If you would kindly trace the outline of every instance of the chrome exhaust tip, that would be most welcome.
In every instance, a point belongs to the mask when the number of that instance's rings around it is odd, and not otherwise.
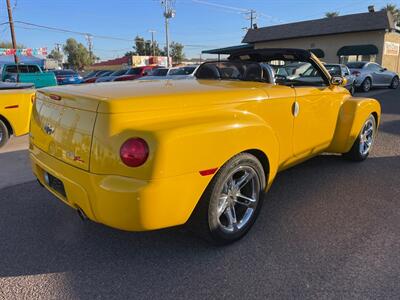
[[[78,207],[77,210],[79,216],[82,221],[87,221],[88,219],[88,218],[82,209]]]

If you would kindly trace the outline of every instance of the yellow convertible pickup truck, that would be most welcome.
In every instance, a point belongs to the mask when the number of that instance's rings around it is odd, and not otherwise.
[[[0,149],[8,142],[10,135],[20,136],[28,133],[32,104],[34,99],[35,91],[32,84],[26,84],[6,83],[0,82]]]
[[[358,161],[366,159],[371,149],[380,119],[380,104],[374,99],[352,97],[344,87],[346,79],[331,76],[315,56],[304,50],[290,49],[265,49],[233,52],[226,61],[206,62],[199,67],[193,80],[121,82],[80,86],[46,88],[38,91],[31,118],[30,151],[33,171],[42,185],[62,201],[78,211],[80,215],[115,228],[133,231],[153,230],[182,224],[186,224],[213,242],[225,244],[235,241],[248,232],[260,211],[263,198],[278,172],[323,152],[340,153],[346,158]]]

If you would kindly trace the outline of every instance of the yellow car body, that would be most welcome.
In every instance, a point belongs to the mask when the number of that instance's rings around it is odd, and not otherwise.
[[[31,111],[34,98],[35,94],[35,90],[30,88],[26,89],[0,89],[0,119],[6,126],[8,130],[9,135],[19,136],[27,134],[29,131],[29,127]]]
[[[380,116],[380,104],[374,99],[352,97],[342,86],[330,85],[322,88],[302,87],[295,89],[291,87],[264,83],[215,80],[181,80],[177,81],[145,81],[48,88],[38,91],[33,110],[30,139],[30,154],[33,171],[41,183],[58,198],[70,206],[83,211],[89,219],[119,229],[134,231],[151,230],[183,224],[189,219],[197,204],[218,169],[238,153],[247,152],[254,154],[262,163],[266,173],[266,190],[270,186],[278,172],[323,152],[345,153],[350,150],[366,118],[373,113],[378,124]],[[149,144],[149,157],[143,165],[135,168],[126,166],[120,159],[120,147],[128,138],[140,137]],[[292,114],[295,100],[301,106],[297,118]],[[49,173],[53,184],[49,186]]]

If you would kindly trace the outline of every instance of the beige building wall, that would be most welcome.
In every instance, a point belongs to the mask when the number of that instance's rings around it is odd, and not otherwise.
[[[339,58],[336,53],[340,48],[344,46],[368,44],[372,44],[376,46],[379,51],[376,58],[376,62],[380,64],[382,63],[382,56],[384,48],[385,31],[373,31],[369,32],[349,33],[324,36],[298,38],[267,42],[255,43],[255,49],[280,47],[285,48],[299,48],[306,49],[319,48],[323,50],[326,56],[322,60],[329,63],[339,63]]]
[[[399,73],[400,71],[400,34],[398,33],[393,32],[389,32],[385,34],[384,45],[384,47],[382,63],[383,66],[388,69]]]

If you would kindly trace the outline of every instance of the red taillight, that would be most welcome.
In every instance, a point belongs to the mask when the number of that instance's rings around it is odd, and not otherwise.
[[[50,94],[49,97],[54,100],[59,101],[62,99],[61,96],[53,94]]]
[[[132,138],[123,143],[120,149],[120,157],[124,164],[130,167],[137,167],[143,165],[146,161],[148,157],[149,153],[149,149],[148,145],[144,139],[138,138]]]
[[[357,77],[360,76],[361,73],[358,71],[353,71],[352,74],[353,75]]]

